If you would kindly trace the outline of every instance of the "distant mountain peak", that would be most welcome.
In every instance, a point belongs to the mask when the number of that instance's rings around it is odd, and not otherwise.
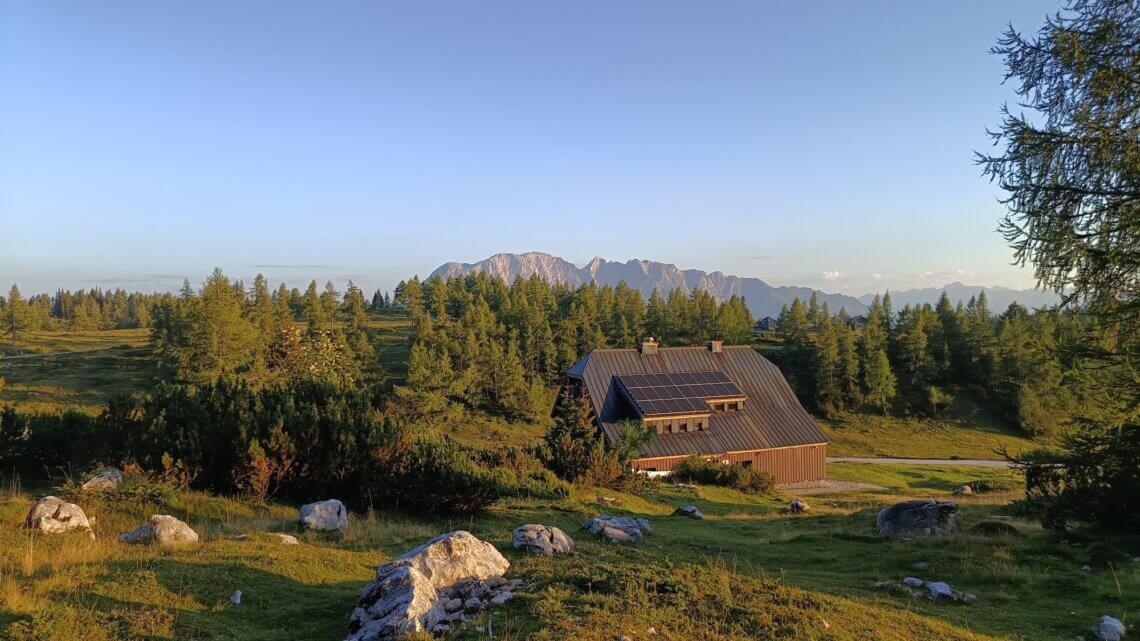
[[[744,278],[717,271],[709,272],[693,269],[682,270],[673,264],[633,258],[623,263],[595,256],[581,268],[562,258],[543,252],[533,251],[518,254],[500,253],[475,263],[449,262],[436,269],[431,275],[446,278],[463,276],[473,273],[483,273],[512,282],[518,277],[527,278],[536,275],[547,282],[564,284],[573,287],[592,282],[611,286],[624,282],[647,297],[656,289],[663,297],[676,288],[689,292],[695,289],[709,292],[718,301],[726,300],[732,296],[743,296],[755,317],[777,316],[782,306],[790,303],[797,297],[806,300],[813,292],[834,311],[844,308],[853,315],[867,311],[867,305],[854,297],[828,293],[804,287],[774,287],[757,278]]]

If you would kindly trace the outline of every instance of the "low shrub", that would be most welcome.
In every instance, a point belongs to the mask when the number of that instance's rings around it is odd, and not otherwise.
[[[490,472],[497,482],[499,495],[546,499],[561,499],[569,497],[572,492],[572,485],[561,479],[544,465],[535,455],[518,448],[509,448],[501,450],[473,450],[466,452],[471,459]]]
[[[769,494],[775,489],[775,479],[766,472],[736,464],[713,461],[697,456],[690,456],[675,467],[670,476],[678,481],[729,487],[751,494]]]
[[[996,493],[1001,493],[1014,491],[1023,488],[1023,483],[1011,479],[1007,480],[1001,479],[977,479],[966,483],[975,494]]]
[[[404,451],[390,454],[376,461],[372,489],[373,497],[408,511],[436,513],[472,513],[484,509],[498,498],[500,485],[495,476],[472,460],[458,447],[449,441],[441,442],[418,440]]]

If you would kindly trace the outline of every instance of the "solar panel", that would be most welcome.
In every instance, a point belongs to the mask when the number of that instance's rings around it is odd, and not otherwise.
[[[744,397],[743,391],[722,372],[680,372],[676,373],[630,374],[617,376],[619,384],[629,399],[635,406],[642,417],[657,415],[699,413],[709,413],[708,401],[723,398]]]

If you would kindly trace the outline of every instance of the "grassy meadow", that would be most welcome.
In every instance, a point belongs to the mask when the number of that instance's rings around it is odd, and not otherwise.
[[[840,463],[828,465],[828,477],[880,487],[805,497],[813,509],[807,516],[782,513],[790,496],[756,497],[717,487],[687,488],[665,485],[643,497],[581,487],[565,500],[501,499],[482,515],[460,519],[425,518],[389,511],[353,514],[348,531],[334,535],[296,532],[296,506],[180,491],[144,500],[109,500],[96,495],[72,495],[95,521],[95,542],[82,534],[47,536],[20,527],[35,497],[68,490],[10,482],[0,493],[0,638],[20,641],[91,640],[339,640],[345,636],[347,615],[377,566],[441,532],[465,528],[496,545],[512,562],[511,576],[526,579],[534,588],[482,615],[498,639],[612,641],[619,633],[640,640],[740,639],[880,640],[1085,639],[1099,616],[1108,612],[1132,625],[1140,615],[1140,537],[1109,538],[1092,532],[1060,537],[1030,520],[1013,518],[1018,536],[977,534],[970,526],[991,516],[1014,516],[1008,503],[1018,498],[1022,479],[1011,470],[959,466]],[[94,414],[115,393],[145,391],[158,380],[148,360],[146,330],[28,334],[1,346],[0,375],[8,379],[0,401],[26,411],[77,410]],[[903,417],[851,412],[821,422],[832,440],[830,455],[992,459],[999,445],[1018,453],[1036,446],[964,394],[939,418]],[[878,538],[874,522],[878,509],[904,498],[948,496],[961,484],[984,481],[998,491],[959,499],[966,527],[961,533],[931,540],[885,541]],[[435,428],[470,446],[486,449],[535,444],[544,426],[475,414]],[[374,316],[368,323],[381,366],[368,375],[386,384],[399,384],[405,375],[411,324],[400,316]],[[115,538],[155,512],[184,518],[202,535],[201,543],[176,549],[120,545]],[[574,554],[556,559],[530,557],[510,549],[511,529],[530,522],[559,525],[580,543]],[[646,516],[655,531],[642,545],[624,546],[598,541],[580,529],[585,518],[601,512]],[[908,576],[947,581],[956,589],[979,595],[974,603],[941,603],[881,591],[874,582]],[[704,522],[671,516],[675,507],[695,503],[706,515]],[[491,638],[472,625],[447,636],[460,641]],[[302,545],[282,545],[270,532],[297,533]],[[234,589],[243,591],[242,605],[229,604]],[[918,560],[930,564],[925,572],[911,569]]]
[[[820,423],[830,439],[829,456],[929,458],[996,459],[1001,458],[995,451],[1002,447],[1015,455],[1042,447],[1043,443],[1031,440],[1016,431],[971,397],[963,394],[956,399],[954,404],[938,417],[881,415],[873,412],[845,412],[833,418],[821,418]]]
[[[354,514],[344,535],[301,533],[302,545],[282,545],[266,532],[296,532],[294,505],[260,505],[193,492],[176,492],[157,504],[75,497],[95,520],[96,541],[81,534],[46,536],[19,527],[33,498],[48,491],[11,487],[0,495],[0,637],[21,640],[73,639],[78,629],[86,640],[138,639],[333,640],[344,638],[346,617],[376,566],[438,533],[462,527],[495,544],[513,563],[509,575],[526,579],[534,588],[486,614],[498,639],[575,639],[611,641],[617,633],[644,640],[651,625],[662,639],[935,639],[1070,639],[1082,637],[1101,614],[1109,612],[1129,622],[1140,619],[1140,565],[1127,558],[1140,552],[1140,536],[1087,545],[1076,535],[1069,544],[1030,521],[1014,520],[1018,536],[974,534],[969,527],[991,515],[1007,515],[1013,491],[962,498],[963,532],[929,540],[887,541],[877,538],[874,521],[878,509],[904,497],[945,495],[965,478],[955,470],[928,469],[881,466],[873,478],[851,473],[857,464],[836,465],[837,477],[871,478],[891,489],[808,497],[813,510],[805,516],[781,513],[788,497],[756,497],[721,488],[665,486],[645,497],[585,489],[562,501],[502,500],[481,516],[462,519],[420,518],[389,512]],[[199,544],[173,549],[119,544],[114,538],[157,511],[185,519],[203,535]],[[573,555],[554,559],[526,556],[509,548],[512,528],[524,522],[555,523],[579,543]],[[594,539],[579,528],[585,517],[602,512],[646,516],[655,530],[642,545],[621,546]],[[943,581],[979,597],[973,604],[945,603],[900,596],[874,588],[875,581],[910,576]],[[676,506],[692,503],[706,514],[705,522],[670,515]],[[468,640],[489,638],[471,626],[447,637]],[[1009,478],[1006,470],[974,470],[973,478]],[[619,507],[601,507],[599,496],[619,499]],[[243,591],[242,605],[229,604],[234,589]],[[917,560],[930,563],[926,572],[910,569]]]

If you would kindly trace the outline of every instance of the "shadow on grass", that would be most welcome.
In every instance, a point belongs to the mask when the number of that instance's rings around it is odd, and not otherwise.
[[[108,564],[98,593],[59,595],[59,599],[79,601],[95,611],[115,614],[105,625],[116,628],[117,638],[129,639],[172,638],[196,639],[281,641],[288,639],[341,640],[347,632],[347,618],[366,582],[303,583],[290,577],[234,563],[200,563],[168,558],[139,562],[121,562]],[[168,630],[151,631],[156,611],[173,614]],[[240,589],[242,593],[240,606],[230,603],[232,592]],[[138,589],[138,584],[153,581],[155,588],[152,592]],[[119,596],[120,592],[144,596],[146,600],[132,600]],[[116,590],[116,583],[131,583],[130,589]]]

